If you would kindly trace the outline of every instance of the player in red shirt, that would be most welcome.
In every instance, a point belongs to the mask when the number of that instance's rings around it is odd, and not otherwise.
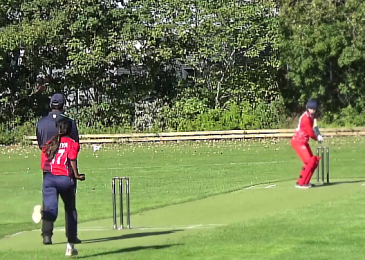
[[[316,100],[310,99],[307,104],[307,110],[301,116],[295,133],[291,140],[291,145],[299,157],[302,161],[304,165],[300,173],[300,175],[295,187],[305,189],[309,188],[313,186],[310,182],[311,177],[316,169],[321,158],[313,155],[313,154],[309,145],[309,139],[311,138],[319,142],[323,142],[323,137],[319,133],[315,133],[313,129],[314,123],[315,118],[317,113],[318,105]]]
[[[45,144],[42,150],[41,159],[41,167],[45,173],[43,181],[43,202],[42,219],[52,222],[56,221],[58,213],[58,196],[60,195],[64,203],[68,223],[67,227],[68,241],[66,252],[67,256],[77,255],[77,251],[74,247],[77,237],[77,224],[75,198],[74,185],[75,187],[75,178],[82,181],[85,180],[85,175],[80,175],[78,171],[77,162],[77,158],[79,150],[79,144],[69,137],[72,127],[72,122],[67,118],[63,118],[56,123],[56,127],[58,130],[58,134]]]

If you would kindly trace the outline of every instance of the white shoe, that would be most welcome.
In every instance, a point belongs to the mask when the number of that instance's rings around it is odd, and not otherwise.
[[[78,250],[74,248],[67,248],[66,251],[65,256],[77,256],[78,254]]]
[[[308,185],[301,185],[297,184],[296,183],[295,188],[304,189],[308,189],[312,186]]]
[[[41,205],[37,205],[35,206],[34,207],[32,217],[33,222],[37,224],[40,223],[40,222],[42,218],[41,210],[42,206]]]

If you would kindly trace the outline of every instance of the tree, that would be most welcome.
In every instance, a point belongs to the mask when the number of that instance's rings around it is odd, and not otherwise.
[[[123,18],[117,10],[117,3],[106,3],[102,1],[75,1],[41,0],[28,1],[27,3],[12,1],[11,4],[4,0],[0,6],[7,10],[5,22],[2,23],[0,41],[1,67],[0,88],[2,107],[11,105],[13,110],[3,111],[2,116],[5,121],[5,111],[8,117],[14,115],[21,115],[22,120],[26,120],[45,111],[48,105],[47,99],[50,94],[60,91],[68,93],[84,88],[86,91],[93,87],[96,94],[93,98],[97,99],[98,93],[103,92],[110,81],[110,77],[113,68],[117,67],[120,55],[115,55],[115,52],[122,52],[116,48],[115,36],[123,22]],[[39,88],[45,81],[50,85],[44,90]],[[36,112],[30,114],[25,111]],[[45,105],[40,107],[40,103]]]
[[[313,97],[318,98],[323,104],[325,110],[334,112],[349,105],[354,106],[363,100],[363,94],[365,90],[365,83],[361,80],[365,77],[364,58],[364,33],[365,23],[362,17],[365,10],[365,5],[363,1],[359,0],[336,1],[330,0],[294,1],[282,0],[280,4],[281,35],[280,60],[283,67],[288,67],[287,78],[291,84],[292,92],[288,99],[298,99],[300,103],[304,104],[308,98]]]
[[[196,78],[208,91],[210,100],[214,98],[214,105],[217,109],[232,99],[236,102],[249,101],[253,104],[267,101],[277,95],[277,87],[274,81],[278,66],[278,62],[275,53],[277,49],[277,19],[274,14],[275,4],[270,1],[261,2],[257,1],[253,2],[230,0],[228,1],[198,1],[194,13],[196,24],[190,31],[191,37],[194,42],[194,49],[187,51],[192,58],[186,60],[189,65],[193,66],[198,73]]]

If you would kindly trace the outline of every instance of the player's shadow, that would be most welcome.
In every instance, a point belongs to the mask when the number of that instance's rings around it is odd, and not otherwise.
[[[169,247],[181,245],[182,244],[170,244],[168,245],[162,245],[144,246],[140,246],[125,248],[120,249],[116,250],[98,253],[90,255],[83,256],[79,256],[77,257],[78,259],[83,258],[89,258],[102,256],[106,256],[114,254],[118,254],[132,252],[143,250],[154,249],[162,249],[169,248]]]
[[[117,236],[107,237],[91,239],[82,240],[82,244],[96,243],[112,241],[124,239],[138,238],[143,237],[149,236],[164,235],[174,233],[180,231],[184,231],[180,229],[177,230],[158,231],[150,232],[142,232],[126,234],[121,235]],[[55,244],[62,244],[60,243],[52,243]]]
[[[342,184],[347,184],[356,183],[365,182],[365,180],[355,180],[351,181],[343,181],[333,182],[321,184],[315,183],[314,182],[315,186],[312,188],[316,188],[330,186]]]
[[[183,230],[169,230],[167,231],[161,231],[133,233],[121,235],[119,236],[108,237],[92,239],[84,240],[83,239],[82,244],[94,243],[112,241],[124,239],[137,238],[149,236],[164,235],[174,233]]]

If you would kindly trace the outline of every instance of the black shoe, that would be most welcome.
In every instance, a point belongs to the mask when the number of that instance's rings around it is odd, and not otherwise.
[[[74,243],[75,244],[81,244],[83,242],[78,238],[77,237]]]
[[[75,237],[77,238],[75,239],[68,240],[69,243],[76,244],[81,244],[82,242],[79,238]]]
[[[43,239],[43,244],[46,245],[51,245],[52,243],[51,237],[49,236],[44,236]]]

